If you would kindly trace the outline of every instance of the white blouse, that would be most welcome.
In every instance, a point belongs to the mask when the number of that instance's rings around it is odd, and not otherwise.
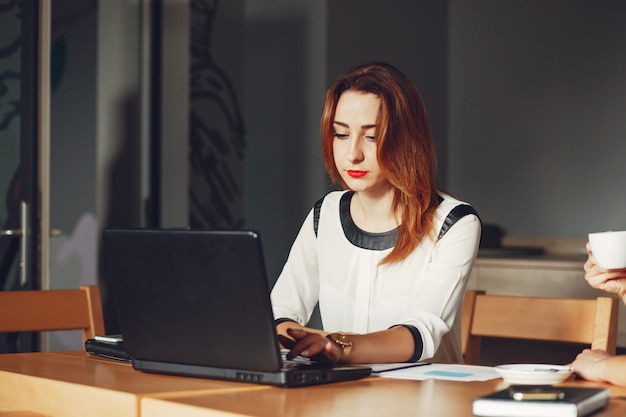
[[[314,209],[309,213],[293,244],[288,258],[271,294],[274,317],[291,319],[302,325],[307,324],[318,301],[324,330],[331,332],[341,331],[361,334],[383,330],[395,325],[408,325],[417,328],[422,338],[423,348],[420,360],[462,363],[460,336],[460,322],[463,296],[479,245],[481,226],[478,217],[472,214],[463,216],[437,241],[426,238],[403,261],[382,265],[378,264],[391,250],[396,240],[397,230],[383,233],[369,233],[359,229],[353,223],[349,213],[349,204],[352,193],[347,191],[334,191],[325,196],[320,209],[317,231],[314,226]],[[436,212],[435,227],[439,231],[451,210],[465,203],[441,193],[442,200]]]

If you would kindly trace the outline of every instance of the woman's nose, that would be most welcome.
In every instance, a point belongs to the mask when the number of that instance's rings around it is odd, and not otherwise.
[[[357,138],[354,138],[351,142],[348,151],[347,157],[349,161],[354,162],[359,162],[363,160],[363,153],[361,141]]]

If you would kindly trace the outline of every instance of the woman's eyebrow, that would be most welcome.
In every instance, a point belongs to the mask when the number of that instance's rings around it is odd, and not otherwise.
[[[376,128],[378,126],[375,124],[365,124],[367,125],[362,125],[361,128],[364,129]],[[343,127],[349,128],[349,124],[338,121],[334,121],[333,124],[339,125]]]

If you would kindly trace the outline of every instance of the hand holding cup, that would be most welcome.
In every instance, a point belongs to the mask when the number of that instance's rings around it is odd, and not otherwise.
[[[608,270],[617,269],[622,269],[626,268],[626,231],[608,231],[606,232],[589,233],[589,242],[594,256],[598,264],[603,268]]]

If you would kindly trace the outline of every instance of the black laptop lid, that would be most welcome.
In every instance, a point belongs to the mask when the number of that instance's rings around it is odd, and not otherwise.
[[[259,235],[251,231],[203,231],[199,230],[109,229],[104,231],[103,249],[105,278],[111,287],[126,351],[133,358],[143,360],[273,372],[280,369],[281,361],[274,326],[264,260]]]

